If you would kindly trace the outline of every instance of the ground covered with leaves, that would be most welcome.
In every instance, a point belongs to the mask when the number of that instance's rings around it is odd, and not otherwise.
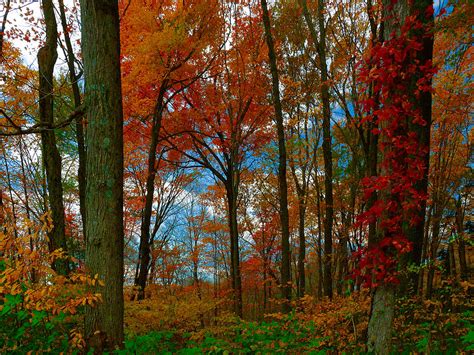
[[[319,353],[336,352],[365,353],[365,341],[370,305],[370,299],[365,292],[357,292],[345,297],[337,297],[331,301],[318,302],[307,296],[290,315],[283,315],[278,313],[268,314],[263,321],[240,321],[223,311],[216,317],[209,317],[208,312],[212,312],[214,307],[206,309],[194,295],[169,295],[177,302],[168,304],[164,293],[143,301],[127,303],[126,310],[127,339],[122,354],[134,353],[143,354],[156,352],[165,353],[197,354],[204,353],[217,354],[240,353]],[[431,300],[421,300],[417,298],[400,299],[397,304],[395,326],[393,337],[394,353],[467,353],[474,350],[474,324],[472,300],[473,285],[466,282],[456,285],[446,280]]]
[[[309,296],[303,298],[290,314],[272,313],[266,314],[263,319],[253,321],[236,319],[227,309],[226,301],[222,298],[217,301],[185,289],[156,288],[144,301],[127,300],[125,317],[126,337],[124,350],[116,350],[117,354],[172,354],[289,353],[322,353],[333,352],[364,353],[370,301],[367,291],[336,297],[332,300],[316,300]],[[412,298],[398,299],[393,336],[393,352],[398,353],[468,353],[474,350],[474,323],[472,299],[474,285],[468,282],[455,283],[446,280],[429,301]],[[82,302],[88,298],[82,298],[73,311],[49,309],[34,310],[23,296],[6,297],[0,313],[0,349],[2,353],[50,352],[83,353],[85,344],[81,336]]]

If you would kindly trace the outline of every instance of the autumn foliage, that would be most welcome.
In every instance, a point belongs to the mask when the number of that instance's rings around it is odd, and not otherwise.
[[[382,353],[462,353],[474,350],[473,308],[472,304],[474,247],[472,148],[473,56],[472,36],[474,4],[466,0],[439,2],[404,0],[291,1],[223,0],[46,0],[24,3],[0,0],[0,157],[0,353],[213,353],[363,353],[372,350],[372,338],[385,340]],[[53,79],[45,83],[46,69],[38,70],[38,59],[47,53]],[[54,218],[64,219],[64,230],[52,234]]]

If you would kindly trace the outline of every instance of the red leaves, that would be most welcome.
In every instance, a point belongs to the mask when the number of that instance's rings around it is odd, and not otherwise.
[[[360,124],[373,122],[376,127],[371,132],[379,136],[379,146],[382,151],[383,160],[380,165],[383,175],[364,178],[362,184],[364,191],[364,198],[369,201],[375,195],[379,197],[368,210],[359,215],[357,224],[364,227],[378,220],[378,232],[382,236],[378,243],[371,241],[369,246],[361,249],[354,254],[359,267],[354,273],[354,277],[361,277],[366,286],[372,287],[384,282],[398,283],[397,270],[400,255],[410,252],[412,247],[405,235],[406,228],[422,223],[418,213],[426,196],[418,191],[418,184],[426,175],[425,157],[428,152],[425,146],[420,145],[419,133],[412,126],[426,126],[427,123],[417,105],[421,93],[431,91],[431,79],[436,71],[431,61],[421,62],[417,59],[423,48],[423,31],[429,32],[415,14],[406,18],[399,34],[393,33],[391,39],[373,47],[370,54],[359,67],[359,80],[373,96],[366,98],[360,102],[365,115]],[[433,10],[431,6],[426,11],[426,16],[432,16]]]
[[[353,277],[360,277],[363,281],[363,285],[367,287],[375,287],[383,283],[399,283],[397,267],[398,263],[398,255],[408,253],[412,248],[412,244],[402,234],[394,237],[384,237],[376,247],[369,248],[367,247],[359,250],[353,255],[358,262],[358,268],[353,273]]]

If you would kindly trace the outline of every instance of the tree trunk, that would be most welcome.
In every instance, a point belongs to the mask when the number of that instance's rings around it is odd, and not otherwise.
[[[26,214],[28,221],[31,221],[31,212],[29,202],[29,197],[26,178],[26,174],[24,160],[24,156],[22,140],[24,138],[20,136],[19,139],[20,163],[22,175],[22,183],[23,191],[25,198],[25,204]],[[30,226],[28,226],[28,233],[29,237],[30,251],[34,251],[34,239],[32,231]],[[31,282],[36,283],[36,270],[32,267],[31,274]]]
[[[379,355],[391,353],[389,344],[391,344],[392,326],[394,316],[395,296],[395,290],[393,286],[385,284],[380,286],[376,289],[372,303],[372,308],[368,328],[368,352]]]
[[[429,227],[431,223],[432,213],[432,208],[430,208],[428,212],[428,216],[426,222],[425,220],[424,234],[424,238],[422,252],[422,261],[425,261],[428,257],[429,246],[428,242],[429,238]],[[423,298],[424,296],[424,283],[425,271],[425,267],[421,267],[418,277],[419,279],[418,281],[417,294]]]
[[[271,30],[270,18],[266,0],[261,0],[262,13],[270,67],[272,79],[272,94],[277,130],[279,158],[278,174],[279,190],[279,210],[281,226],[281,246],[282,252],[281,279],[282,295],[284,300],[282,310],[286,313],[290,311],[291,307],[291,279],[290,261],[289,224],[288,201],[286,148],[285,141],[284,123],[279,88],[279,80],[276,57]]]
[[[49,205],[53,226],[52,230],[48,233],[49,241],[49,248],[50,252],[59,249],[67,250],[65,231],[65,223],[62,180],[62,168],[61,157],[56,145],[56,138],[54,130],[43,130],[41,134],[42,153],[46,174],[49,199]],[[42,0],[42,6],[46,28],[46,39],[44,45],[38,50],[39,82],[39,111],[40,121],[46,125],[54,125],[53,96],[54,68],[57,58],[57,42],[58,38],[57,27],[52,0]],[[67,274],[69,270],[68,262],[64,260],[55,260],[52,265],[55,270],[61,274]]]
[[[86,156],[84,136],[83,119],[75,119],[76,137],[78,148],[78,155],[79,159],[78,168],[78,184],[79,192],[80,212],[82,221],[84,241],[86,242],[87,238],[85,228],[86,223],[85,208],[86,175],[85,168],[86,170]],[[65,11],[64,2],[63,0],[59,0],[59,4],[60,18],[65,41],[67,53],[67,61],[72,90],[73,91],[74,105],[76,110],[81,104],[81,97],[78,83],[79,79],[75,70],[75,57],[71,41],[68,30],[67,21]]]
[[[3,50],[4,38],[7,20],[11,7],[10,8],[11,2],[11,0],[7,0],[5,4],[3,6],[5,11],[2,20],[0,30],[0,64],[3,60]]]
[[[146,283],[147,279],[150,261],[150,248],[151,244],[150,229],[152,213],[154,193],[155,189],[156,166],[156,154],[161,126],[163,108],[164,96],[167,84],[165,79],[161,86],[157,100],[153,116],[151,139],[148,155],[148,172],[146,184],[146,194],[141,227],[139,251],[138,270],[138,276],[135,281],[135,286],[138,286],[138,290],[137,299],[140,300],[144,299]]]
[[[429,155],[432,106],[432,95],[431,91],[424,91],[419,99],[414,102],[414,109],[420,110],[423,119],[426,123],[425,125],[409,124],[409,130],[416,133],[419,145],[426,148],[423,161],[425,167],[423,179],[414,185],[415,189],[422,195],[427,195],[428,189],[428,184],[430,156]],[[423,199],[418,214],[420,222],[407,230],[407,237],[413,244],[412,251],[407,256],[407,263],[420,267],[422,254],[426,208],[426,199]],[[410,11],[413,14],[417,14],[417,19],[431,30],[434,23],[434,15],[426,16],[426,9],[433,4],[433,0],[419,0],[412,3]],[[423,48],[414,59],[422,63],[426,63],[433,60],[433,52],[434,36],[432,30],[427,31],[424,29],[422,40]],[[418,272],[412,272],[408,280],[405,280],[409,283],[403,287],[415,294],[417,293],[418,285]],[[413,77],[413,86],[410,90],[415,90],[417,81],[419,77]]]
[[[458,251],[460,271],[460,276],[462,280],[467,280],[469,275],[468,274],[468,269],[466,257],[466,246],[465,248],[466,243],[464,239],[464,213],[461,201],[461,199],[457,200],[456,213],[456,227],[458,235]]]
[[[311,37],[317,49],[321,76],[321,89],[320,94],[323,107],[323,120],[322,124],[323,130],[323,148],[324,168],[325,176],[324,180],[325,184],[325,211],[324,234],[324,279],[323,283],[324,291],[324,295],[330,298],[332,297],[332,240],[333,218],[333,200],[332,169],[332,158],[331,127],[330,118],[331,120],[330,101],[327,61],[326,54],[326,31],[324,15],[324,0],[318,1],[318,9],[317,13],[318,17],[319,36],[318,36],[305,0],[299,1],[302,7],[304,17],[310,32]]]
[[[4,145],[2,145],[4,163],[5,165],[5,170],[7,181],[7,185],[8,187],[11,206],[11,212],[12,222],[14,229],[15,240],[18,236],[17,219],[15,204],[15,202],[13,196],[13,190],[9,168],[9,167],[6,155],[6,150]]]
[[[82,51],[84,59],[85,77],[85,100],[88,126],[86,131],[88,144],[86,156],[86,233],[88,237],[86,249],[86,267],[90,275],[97,275],[104,282],[104,286],[94,286],[93,291],[102,293],[102,302],[95,306],[86,308],[85,321],[85,335],[89,345],[97,352],[123,346],[123,317],[124,313],[123,284],[124,271],[123,262],[124,237],[123,228],[123,123],[120,64],[120,42],[118,2],[111,0],[81,0],[82,38]]]
[[[317,250],[318,258],[318,294],[317,292],[318,299],[321,299],[323,294],[323,280],[324,276],[323,276],[322,253],[322,238],[321,205],[321,201],[319,183],[317,180],[317,174],[316,176],[316,192],[317,196],[316,200],[317,214],[318,236],[318,252]]]
[[[230,236],[230,245],[231,259],[230,264],[232,283],[234,303],[234,311],[237,316],[241,317],[243,316],[242,301],[241,271],[240,268],[239,243],[239,238],[237,216],[237,202],[238,190],[236,187],[236,183],[232,177],[226,187],[227,192],[228,212],[228,221]]]
[[[391,338],[393,323],[395,292],[395,287],[387,283],[383,283],[375,289],[372,301],[372,307],[369,321],[368,332],[368,351],[377,354],[389,354],[391,351]],[[400,0],[396,2],[389,0],[383,0],[383,7],[384,29],[383,37],[385,41],[390,39],[392,33],[396,34],[400,32],[400,27],[410,13],[410,8],[407,0]],[[376,244],[386,235],[382,229],[381,232],[376,234],[376,238],[370,241],[372,245]],[[381,192],[379,198],[385,200],[390,197],[390,190]],[[387,175],[391,174],[390,168],[387,167],[382,169],[381,175]],[[391,147],[390,142],[388,142],[388,148],[385,149],[384,154],[388,154]],[[383,136],[384,140],[388,138]],[[384,122],[381,124],[388,124]]]
[[[305,253],[306,249],[305,236],[305,210],[306,208],[304,199],[304,195],[299,197],[299,202],[298,206],[299,216],[299,226],[298,230],[299,236],[299,242],[298,265],[297,263],[298,271],[298,287],[297,289],[299,298],[303,297],[305,293]]]
[[[433,217],[432,238],[431,242],[430,255],[430,262],[428,271],[428,275],[426,289],[426,298],[430,299],[432,295],[434,277],[435,273],[435,266],[434,264],[437,258],[437,253],[439,244],[439,240],[441,217],[441,212],[435,210],[435,214]]]
[[[455,279],[456,277],[456,263],[455,258],[454,243],[452,242],[448,244],[448,248],[449,268],[449,274],[451,278]]]

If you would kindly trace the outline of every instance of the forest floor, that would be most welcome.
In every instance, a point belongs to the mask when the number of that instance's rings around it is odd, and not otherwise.
[[[332,300],[317,301],[307,295],[290,314],[272,313],[266,314],[257,321],[239,320],[226,311],[226,305],[206,298],[205,293],[199,298],[195,292],[168,288],[152,290],[144,301],[126,301],[125,320],[127,338],[124,349],[119,352],[124,354],[173,353],[187,354],[272,353],[359,353],[365,352],[365,341],[370,302],[367,292],[357,292],[344,296],[337,296]],[[443,281],[430,300],[415,298],[398,299],[393,337],[393,352],[398,353],[468,353],[474,350],[474,325],[472,297],[474,292],[474,285],[468,282],[455,283],[450,281]]]

